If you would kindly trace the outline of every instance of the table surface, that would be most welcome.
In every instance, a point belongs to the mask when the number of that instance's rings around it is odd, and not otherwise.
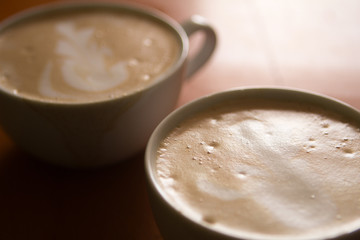
[[[210,21],[218,33],[218,43],[217,50],[208,64],[189,81],[184,83],[178,104],[179,106],[204,95],[235,87],[262,85],[294,87],[314,91],[334,97],[360,109],[360,1],[354,0],[252,0],[139,0],[133,1],[155,8],[169,15],[177,21],[182,22],[194,14],[202,15]],[[64,169],[44,164],[23,153],[3,132],[0,125],[0,203],[1,207],[0,220],[0,239],[6,240],[29,239],[98,239],[106,240],[115,239],[162,239],[153,217],[148,200],[143,165],[143,152],[123,163],[108,168],[86,171]],[[9,0],[2,3],[0,9],[0,20],[29,7],[48,2],[51,0]],[[199,39],[195,37],[191,42],[195,45]]]

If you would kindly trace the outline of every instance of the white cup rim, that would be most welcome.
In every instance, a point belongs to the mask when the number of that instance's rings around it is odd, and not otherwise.
[[[205,225],[195,221],[188,216],[181,214],[179,209],[172,205],[170,200],[165,191],[160,185],[157,179],[155,171],[156,152],[159,146],[159,142],[173,129],[183,120],[190,116],[215,104],[232,99],[238,99],[240,96],[245,98],[253,95],[260,96],[271,99],[286,99],[291,98],[295,100],[306,98],[308,102],[315,102],[321,106],[329,106],[331,103],[331,109],[338,111],[347,115],[352,119],[356,119],[360,124],[360,111],[346,103],[334,98],[325,95],[302,89],[286,87],[260,86],[254,86],[250,87],[236,88],[211,94],[192,101],[177,109],[168,115],[157,127],[153,132],[148,142],[145,153],[145,168],[146,178],[148,182],[148,187],[166,204],[168,208],[175,210],[182,218],[201,229],[214,234],[219,234],[231,239],[236,239],[238,236],[227,235],[223,233],[219,233]],[[330,232],[320,236],[313,236],[315,239],[332,238],[352,233],[360,229],[360,218],[356,222],[336,231]],[[258,236],[244,234],[244,239],[264,239],[264,236]],[[287,239],[279,237],[278,239]]]
[[[68,106],[73,106],[94,105],[121,99],[127,99],[143,92],[148,91],[155,87],[162,82],[170,79],[172,74],[182,67],[186,60],[189,50],[189,40],[185,31],[179,23],[164,13],[156,9],[143,5],[132,3],[99,2],[98,2],[55,2],[40,5],[26,9],[8,17],[0,22],[0,33],[15,24],[24,20],[39,16],[57,12],[72,10],[78,11],[87,10],[100,10],[98,9],[109,10],[115,12],[119,10],[122,11],[128,11],[133,13],[142,15],[160,23],[172,31],[179,41],[179,46],[180,50],[179,55],[175,63],[153,81],[146,87],[126,95],[123,95],[109,99],[100,99],[88,101],[75,102],[63,101],[55,101],[42,99],[20,95],[13,94],[5,90],[0,87],[0,94],[3,94],[10,98],[21,99],[38,104]]]

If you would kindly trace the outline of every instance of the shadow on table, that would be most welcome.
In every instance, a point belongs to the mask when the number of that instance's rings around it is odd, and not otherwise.
[[[33,239],[41,240],[46,239],[99,239],[103,240],[118,239],[161,239],[154,221],[148,201],[143,164],[143,152],[125,162],[113,166],[95,170],[77,170],[54,167],[38,161],[16,149],[6,155],[0,162],[0,203],[1,207],[0,220],[0,240]]]

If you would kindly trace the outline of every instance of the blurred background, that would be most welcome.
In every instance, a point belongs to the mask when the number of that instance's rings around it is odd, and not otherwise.
[[[286,86],[309,90],[335,97],[360,110],[360,1],[354,0],[169,0],[136,0],[130,2],[142,4],[160,10],[181,23],[194,14],[201,15],[209,20],[218,33],[218,47],[210,62],[192,78],[184,83],[178,106],[202,96],[230,88],[257,85]],[[105,169],[90,171],[80,171],[61,169],[43,164],[21,152],[0,128],[0,227],[0,240],[27,239],[158,239],[162,239],[155,224],[148,201],[143,166],[143,153],[124,163]],[[27,8],[54,1],[48,0],[10,0],[1,2],[0,11],[0,20]],[[201,40],[201,36],[195,36],[191,41],[195,47]]]

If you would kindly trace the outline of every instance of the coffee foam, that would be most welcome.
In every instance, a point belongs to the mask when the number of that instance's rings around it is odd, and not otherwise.
[[[355,222],[359,225],[360,207],[357,197],[360,193],[360,147],[360,135],[359,126],[350,124],[345,120],[320,108],[294,103],[286,103],[256,100],[224,104],[187,120],[174,130],[170,134],[162,143],[158,151],[157,172],[159,180],[172,202],[187,215],[194,219],[221,231],[240,236],[247,234],[248,236],[298,238],[314,236],[323,232],[333,233]]]
[[[40,18],[18,25],[3,32],[0,37],[0,71],[1,85],[6,90],[20,94],[56,100],[68,101],[87,101],[129,94],[145,87],[166,71],[178,59],[179,49],[178,39],[172,32],[161,24],[141,16],[124,12],[118,13],[98,11],[90,11],[56,15],[45,19]]]

